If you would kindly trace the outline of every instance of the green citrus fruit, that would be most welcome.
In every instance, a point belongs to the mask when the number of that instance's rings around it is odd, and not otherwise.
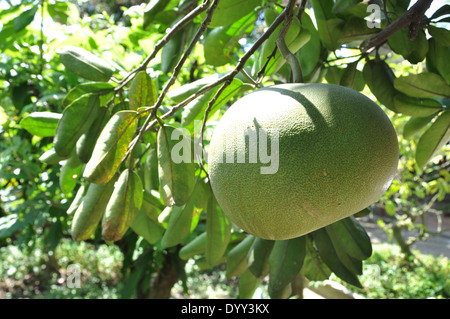
[[[265,239],[282,240],[297,237],[359,212],[379,199],[389,187],[395,174],[399,157],[397,135],[388,117],[378,105],[359,92],[340,86],[328,84],[282,84],[257,90],[241,98],[226,111],[215,129],[208,151],[208,168],[212,188],[218,202],[231,221],[249,233]]]

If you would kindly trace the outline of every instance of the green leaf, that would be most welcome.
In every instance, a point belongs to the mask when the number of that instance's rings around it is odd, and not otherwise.
[[[128,229],[138,214],[142,205],[143,197],[143,188],[142,183],[138,175],[134,172],[126,168],[120,175],[110,199],[107,205],[104,217],[102,223],[102,234],[105,240],[112,241],[120,240]]]
[[[331,276],[331,272],[327,266],[322,260],[318,252],[314,246],[314,242],[309,236],[305,236],[306,241],[305,245],[306,249],[306,252],[302,268],[300,272],[310,281],[321,281],[326,280]]]
[[[229,251],[227,255],[227,262],[226,275],[229,279],[234,276],[239,276],[247,270],[247,255],[255,239],[255,237],[251,235],[247,235],[243,240]]]
[[[89,181],[98,184],[103,184],[108,182],[114,175],[117,171],[132,139],[136,130],[138,116],[136,111],[127,110],[125,111],[120,111],[114,114],[103,129],[96,143],[92,156],[86,166],[84,173],[84,177]]]
[[[305,12],[303,12],[302,17],[302,28],[308,30],[310,34],[310,39],[305,45],[301,47],[297,53],[297,58],[299,59],[302,70],[305,76],[309,75],[314,69],[317,64],[320,60],[320,56],[322,47],[319,34],[312,21],[309,15]]]
[[[229,25],[245,16],[252,11],[263,2],[260,0],[221,0],[218,5],[211,20],[209,27],[214,27],[225,26]]]
[[[81,135],[87,131],[98,115],[100,110],[99,100],[99,96],[95,94],[90,93],[81,96],[70,104],[67,108],[65,108],[56,130],[54,141],[54,147],[59,156],[68,157],[71,153]]]
[[[363,1],[361,0],[337,0],[333,6],[332,11],[332,12],[336,14],[345,12],[351,9],[359,3]]]
[[[346,21],[343,27],[339,40],[340,43],[349,43],[355,41],[361,41],[366,39],[379,31],[375,28],[368,28],[366,19],[353,17]]]
[[[63,115],[59,113],[47,112],[33,112],[28,115],[21,120],[20,125],[23,129],[27,130],[30,134],[41,137],[48,137],[56,135],[56,130],[58,123],[62,116]]]
[[[153,22],[154,21],[157,14],[164,10],[169,3],[171,1],[165,0],[152,0],[145,6],[144,10],[143,19],[143,29],[146,30]]]
[[[206,63],[215,66],[221,66],[226,64],[232,62],[234,56],[240,46],[238,41],[241,39],[245,32],[250,31],[254,26],[256,19],[256,15],[252,12],[239,20],[228,26],[226,26],[215,28],[207,34],[204,44],[204,55]]]
[[[66,69],[83,78],[88,80],[95,81],[105,82],[109,80],[112,75],[114,70],[112,68],[107,62],[93,54],[81,48],[73,46],[65,46],[60,53],[60,59]]]
[[[388,39],[388,43],[394,52],[401,55],[412,63],[417,63],[423,60],[428,50],[428,44],[425,34],[421,29],[417,37],[414,41],[410,40],[408,35],[409,31],[407,28],[399,30],[390,37]]]
[[[428,30],[432,37],[436,39],[441,45],[448,47],[450,46],[450,30],[444,28],[440,28],[430,25],[428,26]]]
[[[179,254],[180,259],[185,260],[187,260],[197,255],[203,254],[206,250],[206,246],[207,234],[206,232],[203,232],[187,244],[180,249]]]
[[[161,71],[164,73],[168,73],[172,71],[177,64],[181,57],[183,53],[186,39],[186,35],[183,28],[183,30],[178,31],[178,33],[173,36],[169,41],[163,48],[161,54]]]
[[[178,129],[163,124],[158,131],[157,140],[158,170],[161,193],[164,203],[168,206],[182,206],[187,202],[195,186],[195,167],[191,150],[191,144],[189,135],[182,129]]]
[[[131,110],[136,110],[141,107],[151,106],[155,104],[157,95],[155,86],[152,80],[148,74],[144,71],[139,71],[136,75],[131,84],[128,92],[129,104]]]
[[[61,167],[59,181],[60,187],[63,193],[67,194],[71,192],[75,187],[79,178],[81,177],[82,171],[82,164],[77,155],[75,151],[63,164]]]
[[[415,157],[417,163],[419,167],[423,168],[431,158],[437,154],[440,150],[450,139],[450,111],[444,111],[439,115],[435,121],[425,132],[420,138],[417,144]]]
[[[408,121],[404,126],[403,131],[403,138],[408,139],[418,132],[423,128],[435,117],[437,113],[435,113],[431,115],[426,117],[411,117]]]
[[[214,196],[211,196],[208,204],[206,226],[206,248],[205,255],[207,263],[211,266],[217,265],[222,260],[231,237],[231,224],[227,217],[218,205]]]
[[[27,27],[34,19],[36,13],[39,7],[40,6],[35,5],[30,9],[22,13],[14,19],[14,32],[18,33],[19,32]]]
[[[216,82],[216,81],[225,74],[220,74],[216,73],[216,74],[211,75],[195,81],[187,84],[182,85],[182,86],[168,92],[167,96],[175,102],[179,103],[183,101],[190,96],[198,91],[205,86],[212,83]]]
[[[114,189],[118,177],[117,175],[107,184],[103,184],[101,185],[90,183],[75,211],[71,228],[71,233],[73,240],[78,241],[88,240],[95,232],[101,220]]]
[[[250,250],[247,256],[247,263],[250,270],[256,277],[261,278],[265,277],[269,271],[269,265],[268,261],[269,257],[274,245],[275,241],[263,239],[258,237],[256,237]]]
[[[314,240],[321,258],[326,264],[329,268],[332,271],[340,278],[345,281],[357,287],[362,288],[361,284],[357,276],[352,272],[342,263],[337,254],[330,238],[325,229],[321,228],[313,232],[312,233]]]
[[[429,38],[429,48],[428,53],[426,58],[426,62],[427,70],[435,73],[441,75],[444,80],[450,85],[450,63],[447,62],[450,60],[450,46],[445,46],[439,41],[434,38]]]
[[[366,83],[378,101],[392,111],[396,112],[394,100],[394,96],[399,93],[394,86],[395,75],[389,66],[384,61],[380,61],[370,60],[365,65],[363,71],[363,76]]]
[[[394,87],[398,90],[412,97],[425,98],[433,98],[450,97],[450,87],[439,75],[429,72],[425,72],[423,73],[400,77],[394,80]]]
[[[271,298],[278,298],[282,293],[285,288],[297,275],[302,267],[306,252],[305,243],[305,237],[302,236],[294,239],[276,241],[269,257],[269,267],[270,265],[268,291]]]
[[[239,290],[239,294],[238,298],[241,299],[251,299],[262,280],[253,275],[251,271],[247,269],[239,278],[238,287]]]
[[[77,85],[73,88],[67,93],[62,102],[63,106],[65,107],[71,104],[75,100],[83,95],[88,93],[92,93],[105,94],[112,91],[115,87],[112,83],[104,82],[88,82]]]
[[[148,217],[142,208],[130,226],[136,234],[142,237],[146,240],[152,245],[158,242],[162,237],[164,232],[164,228],[154,220]]]
[[[432,99],[418,98],[411,97],[403,94],[398,94],[394,97],[394,101],[397,112],[400,113],[411,116],[420,117],[426,117],[436,113],[444,107],[437,101]]]

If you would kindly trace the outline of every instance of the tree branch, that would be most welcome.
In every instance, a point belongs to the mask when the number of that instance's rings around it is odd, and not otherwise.
[[[414,40],[417,36],[419,29],[420,23],[423,16],[431,4],[433,0],[418,0],[411,8],[396,20],[371,38],[365,41],[361,44],[360,49],[363,53],[365,53],[376,47],[377,47],[384,43],[390,37],[398,31],[404,28],[409,27],[409,39]]]
[[[303,76],[302,71],[299,60],[297,58],[289,49],[285,41],[286,34],[287,34],[292,23],[294,16],[294,11],[296,3],[296,0],[290,0],[286,8],[286,17],[284,23],[276,40],[276,44],[283,58],[287,61],[291,68],[293,77],[293,83],[303,83]]]

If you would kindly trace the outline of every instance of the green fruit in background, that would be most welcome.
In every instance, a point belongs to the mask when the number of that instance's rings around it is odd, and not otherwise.
[[[208,167],[212,189],[219,204],[232,222],[249,233],[265,239],[282,240],[300,236],[354,214],[360,211],[378,200],[390,186],[396,172],[399,154],[396,133],[388,117],[378,105],[357,91],[337,85],[327,84],[284,84],[260,89],[242,98],[228,109],[215,129],[208,151]]]

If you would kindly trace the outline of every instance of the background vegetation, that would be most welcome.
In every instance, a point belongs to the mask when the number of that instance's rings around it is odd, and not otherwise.
[[[159,242],[152,243],[130,229],[120,241],[107,246],[99,228],[87,242],[72,242],[70,230],[73,214],[66,214],[83,180],[78,178],[68,189],[61,186],[61,163],[50,164],[40,161],[41,155],[53,148],[53,137],[34,134],[24,121],[33,112],[63,113],[64,99],[72,89],[87,81],[68,70],[60,60],[60,52],[67,45],[79,46],[108,62],[115,70],[112,86],[127,84],[114,100],[119,109],[129,104],[129,83],[123,82],[154,50],[166,31],[202,1],[169,1],[159,15],[152,16],[151,5],[140,1],[104,2],[25,1],[20,2],[0,1],[0,157],[0,298],[149,298],[156,278],[171,278],[166,282],[174,297],[210,297],[207,287],[217,287],[217,297],[239,297],[239,277],[226,278],[226,263],[203,268],[201,257],[185,261],[177,258],[181,245],[164,249]],[[370,211],[380,208],[391,218],[379,219],[379,225],[398,243],[400,250],[375,246],[373,254],[363,265],[376,264],[382,269],[381,287],[356,291],[370,298],[404,298],[449,297],[448,260],[444,258],[435,259],[410,250],[414,242],[443,234],[446,229],[441,225],[434,229],[427,228],[427,217],[442,220],[449,207],[450,180],[448,135],[450,123],[436,120],[448,118],[450,39],[450,4],[439,6],[424,17],[410,23],[418,28],[417,39],[410,40],[405,28],[386,41],[369,46],[373,36],[402,16],[410,6],[409,1],[381,1],[381,29],[371,29],[362,24],[368,16],[367,4],[359,1],[325,1],[328,6],[320,7],[318,1],[307,1],[301,27],[310,34],[310,40],[295,48],[306,82],[328,82],[354,87],[379,102],[391,119],[398,134],[400,146],[399,170],[391,188]],[[233,15],[228,26],[210,26],[191,52],[176,78],[173,88],[213,75],[230,73],[282,11],[287,1],[251,1],[254,5],[248,13],[254,12],[246,23]],[[207,14],[203,13],[184,28],[144,68],[159,94],[174,73],[175,64]],[[264,71],[260,56],[263,47],[248,57],[245,68],[252,79],[239,75],[242,90],[209,116],[205,133],[206,141],[218,119],[230,103],[257,86],[289,81],[291,76],[289,64],[285,64],[276,72]],[[67,289],[67,267],[72,264],[81,265],[81,288]],[[198,226],[182,244],[187,243],[205,231],[205,216],[201,215]],[[388,67],[376,77],[366,70],[369,62]],[[195,118],[202,120],[213,94],[207,96]],[[180,125],[186,117],[180,109],[170,120],[172,125]],[[164,113],[176,104],[169,97],[159,109]],[[230,248],[242,240],[241,232],[235,229]],[[267,298],[267,278],[260,282],[261,295]],[[394,94],[401,94],[409,103],[393,103]],[[371,279],[359,276],[363,287]],[[411,238],[405,238],[404,229],[414,233]],[[345,82],[351,70],[351,83]],[[324,30],[332,31],[331,37],[327,37]],[[432,91],[431,95],[416,93]]]

